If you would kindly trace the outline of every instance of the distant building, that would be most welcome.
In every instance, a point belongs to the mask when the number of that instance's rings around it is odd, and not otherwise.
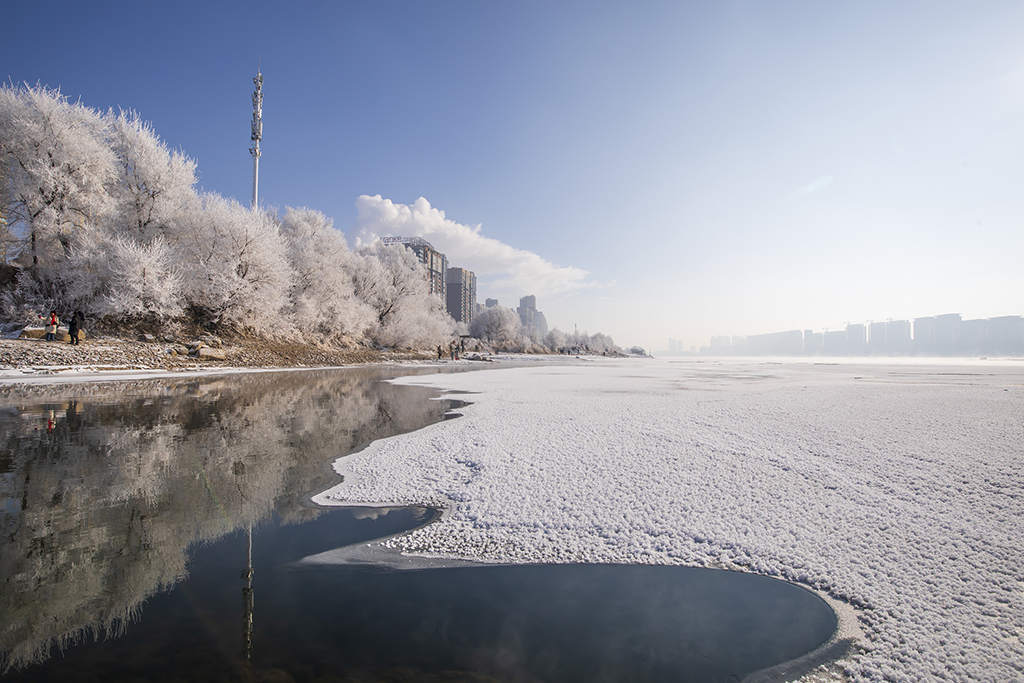
[[[823,354],[831,356],[840,356],[847,354],[847,341],[846,330],[840,330],[830,331],[826,330],[823,335]]]
[[[873,322],[869,324],[850,323],[843,329],[816,333],[811,330],[780,332],[742,337],[714,336],[709,347],[701,347],[700,352],[721,355],[819,355],[842,356],[867,354],[880,355],[903,355],[962,356],[966,355],[1009,356],[1024,355],[1024,316],[1005,316],[987,319],[962,320],[961,314],[945,314],[938,316],[884,322]],[[670,338],[670,352],[675,341]]]
[[[886,341],[885,352],[888,354],[905,354],[910,352],[912,348],[911,322],[904,320],[888,321],[886,324]]]
[[[804,353],[807,355],[819,355],[823,353],[823,333],[816,333],[811,330],[804,330]]]
[[[722,355],[731,354],[732,350],[731,341],[731,337],[727,336],[712,336],[710,340],[710,349],[713,354]]]
[[[538,337],[542,339],[547,336],[549,330],[549,326],[544,313],[540,311],[535,311],[535,324],[537,329]]]
[[[862,324],[856,323],[846,325],[846,344],[847,348],[846,353],[853,355],[864,355],[867,351],[868,340],[867,335],[867,327]]]
[[[988,320],[980,319],[974,319],[972,320],[962,320],[960,324],[958,348],[963,354],[974,355],[985,353],[987,349],[990,323]]]
[[[1024,354],[1024,319],[1020,316],[1002,316],[997,318],[966,320],[961,321],[959,326],[957,346],[961,354],[968,355],[1017,355]]]
[[[887,324],[884,322],[871,322],[868,327],[868,338],[867,342],[868,352],[874,355],[880,355],[886,353],[886,332]]]
[[[534,310],[521,306],[516,309],[516,311],[524,328],[528,328],[534,326],[535,322],[535,312]]]
[[[936,338],[937,352],[941,355],[954,355],[957,353],[960,334],[961,321],[961,314],[947,314],[935,316],[936,324]]]
[[[927,353],[935,347],[935,317],[914,318],[913,325],[913,344],[915,351]]]
[[[534,330],[538,338],[542,338],[548,334],[548,326],[545,315],[536,309],[536,295],[529,295],[521,298],[519,307],[516,311],[520,318],[522,325],[528,330]]]
[[[447,269],[446,286],[447,290],[446,297],[446,307],[448,312],[456,321],[471,324],[475,316],[477,304],[477,284],[475,274],[471,271],[456,267]]]
[[[748,335],[747,340],[747,352],[751,355],[775,355],[780,356],[801,355],[803,351],[803,333],[799,330],[788,331],[757,335]]]
[[[1004,316],[988,319],[988,331],[985,352],[997,355],[1019,355],[1024,354],[1024,319],[1020,316]]]
[[[485,304],[487,308],[491,308],[496,307],[500,304],[499,303],[497,299],[496,299],[489,298],[485,300]]]
[[[675,339],[670,337],[669,342],[668,351],[670,355],[682,355],[688,352],[687,348],[682,340]],[[696,351],[696,347],[692,346],[689,348],[691,353]]]
[[[960,314],[945,314],[943,315],[915,319],[913,328],[915,352],[924,355],[956,355],[958,347],[961,318]]]

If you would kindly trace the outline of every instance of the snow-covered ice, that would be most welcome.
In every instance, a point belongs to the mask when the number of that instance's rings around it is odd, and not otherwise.
[[[1024,362],[814,364],[809,362],[622,360],[599,361],[403,378],[395,381],[472,393],[461,417],[376,443],[336,463],[346,482],[316,497],[321,504],[417,502],[449,507],[444,520],[389,542],[412,554],[507,562],[621,562],[717,566],[755,572],[801,583],[855,606],[865,637],[845,668],[852,680],[1024,681],[1024,488]]]

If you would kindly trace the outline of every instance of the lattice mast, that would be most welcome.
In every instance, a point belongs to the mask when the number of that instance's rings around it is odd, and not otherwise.
[[[262,104],[263,98],[262,87],[263,79],[258,62],[257,75],[253,78],[255,89],[252,96],[253,110],[252,130],[251,135],[252,144],[250,151],[253,157],[253,181],[252,208],[256,208],[258,204],[258,164],[261,153],[260,148],[260,142],[262,138]]]

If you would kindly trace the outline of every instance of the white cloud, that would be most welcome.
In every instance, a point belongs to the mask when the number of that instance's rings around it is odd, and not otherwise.
[[[367,245],[385,236],[421,237],[448,256],[450,267],[463,267],[476,273],[478,280],[486,281],[489,289],[506,290],[515,295],[534,294],[544,297],[599,286],[588,279],[588,271],[570,266],[558,266],[529,251],[516,248],[482,234],[482,225],[468,226],[448,219],[443,211],[433,207],[423,196],[410,205],[395,203],[378,195],[361,195],[356,201],[358,216],[352,233],[356,248]]]
[[[807,185],[798,189],[790,195],[790,200],[799,200],[806,196],[824,189],[833,183],[834,179],[833,175],[828,175],[819,178]]]

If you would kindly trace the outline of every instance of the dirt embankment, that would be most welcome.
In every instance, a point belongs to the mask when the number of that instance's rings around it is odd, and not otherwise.
[[[186,369],[226,367],[264,367],[268,368],[330,366],[429,359],[437,357],[427,352],[376,350],[364,347],[340,348],[291,342],[272,341],[249,338],[224,339],[220,347],[224,352],[224,359],[200,358],[188,355],[190,340],[137,341],[109,336],[88,338],[75,347],[63,341],[48,342],[41,339],[0,339],[0,369],[59,368],[86,366],[101,369]]]

